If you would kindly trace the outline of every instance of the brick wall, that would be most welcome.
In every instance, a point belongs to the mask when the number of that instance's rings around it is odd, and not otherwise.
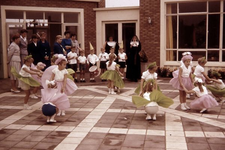
[[[5,1],[0,1],[0,5],[22,6],[26,6],[45,7],[50,7],[69,8],[83,8],[84,10],[84,20],[85,28],[84,26],[85,36],[85,47],[86,53],[89,53],[89,41],[91,41],[93,46],[96,47],[96,16],[94,10],[93,12],[93,8],[97,8],[98,7],[98,3],[94,2],[78,2],[67,0],[18,0],[14,1],[10,0],[3,0]]]
[[[146,52],[150,62],[156,61],[158,66],[159,64],[160,66],[160,0],[140,0],[140,40],[142,44],[142,49]],[[151,17],[152,23],[153,24],[149,24],[148,21],[148,17]]]
[[[100,0],[99,4],[98,5],[99,8],[105,8],[105,0]]]

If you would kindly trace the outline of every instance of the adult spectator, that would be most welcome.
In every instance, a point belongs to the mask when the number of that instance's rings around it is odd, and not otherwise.
[[[104,46],[105,50],[105,52],[109,54],[110,53],[110,49],[113,48],[115,49],[114,53],[117,55],[118,55],[118,51],[119,47],[118,43],[115,41],[114,40],[112,36],[110,36],[108,40],[109,41],[106,41]]]
[[[72,41],[71,43],[70,35],[70,31],[65,31],[64,34],[65,38],[63,39],[61,45],[62,43],[63,48],[66,50],[67,54],[71,51]]]
[[[40,48],[41,59],[44,64],[46,64],[46,68],[50,66],[51,64],[50,58],[51,52],[50,46],[46,39],[46,34],[45,32],[41,32],[40,35],[40,42],[39,40],[38,44]]]
[[[64,49],[61,44],[62,40],[62,36],[61,35],[57,35],[56,38],[56,42],[55,40],[53,51],[54,49],[54,54],[61,54],[66,55],[66,51]]]
[[[8,59],[9,69],[11,70],[12,67],[14,67],[18,73],[19,73],[19,72],[21,68],[21,63],[20,50],[19,46],[20,42],[20,37],[19,35],[15,35],[12,37],[12,41],[13,41],[10,45],[8,49]],[[16,77],[9,71],[11,83],[11,91],[13,92],[17,92],[15,93],[21,92],[17,89],[16,82],[17,81],[18,81]]]
[[[20,45],[19,43],[20,50],[21,64],[22,65],[23,65],[24,59],[28,54],[27,47],[28,43],[27,39],[27,35],[28,31],[26,29],[22,29],[20,32]]]
[[[127,63],[127,67],[126,78],[131,79],[129,80],[137,82],[139,78],[140,80],[141,74],[141,66],[139,53],[141,50],[141,43],[136,35],[135,34],[132,38],[131,42],[130,43],[130,48],[126,50],[128,51],[126,52],[128,57]]]
[[[28,45],[28,53],[30,56],[31,54],[34,60],[33,64],[34,63],[36,66],[38,62],[41,62],[41,54],[39,48],[38,41],[38,37],[35,33],[34,35],[33,33],[32,38],[31,40],[33,41],[29,44]]]
[[[76,34],[71,34],[71,41],[72,45],[71,43],[72,47],[75,47],[76,49],[76,51],[75,51],[77,54],[78,56],[79,54],[80,49],[81,50],[79,46],[79,41],[78,43]]]

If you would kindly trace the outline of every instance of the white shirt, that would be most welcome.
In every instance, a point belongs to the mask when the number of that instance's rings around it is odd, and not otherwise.
[[[182,70],[182,75],[180,76],[185,77],[189,77],[189,76],[192,71],[192,69],[190,65],[189,65],[187,69],[185,65],[184,65],[182,66],[181,67],[183,71]]]
[[[200,92],[200,90],[198,86],[197,86],[192,90],[195,91],[196,95],[199,97],[203,96],[204,95],[208,94],[207,88],[205,86],[201,86],[203,87],[203,92]]]
[[[146,92],[143,94],[143,98],[149,101],[150,101],[150,94],[152,93],[148,92]]]
[[[139,46],[139,42],[137,41],[131,41],[130,44],[131,45],[134,47],[138,47]]]
[[[115,48],[116,44],[116,42],[114,41],[108,41],[107,43],[110,47]]]
[[[74,52],[70,51],[67,55],[67,57],[71,58],[73,58],[69,60],[69,64],[77,64],[77,57],[78,57],[76,52]]]
[[[119,59],[118,61],[121,62],[125,62],[126,60],[125,61],[126,57],[126,53],[122,52],[124,53],[119,53],[121,52],[118,53]]]
[[[79,63],[83,64],[87,64],[86,63],[87,60],[85,56],[80,56],[78,57]]]
[[[55,76],[54,80],[57,81],[63,81],[64,79],[64,75],[69,73],[68,72],[66,69],[60,70],[59,71],[58,66],[52,70],[52,73],[56,74],[55,75]]]
[[[115,70],[116,68],[116,62],[112,62],[111,66],[108,66],[109,62],[110,61],[106,62],[107,71],[108,70]]]
[[[94,65],[95,63],[96,65],[96,61],[97,63],[99,59],[98,59],[97,55],[93,54],[89,54],[87,58],[88,63],[90,63]]]
[[[19,73],[22,77],[31,77],[31,74],[23,70],[26,68],[27,70],[31,70],[29,69],[31,68],[26,65],[24,63]]]
[[[147,71],[143,72],[141,78],[145,80],[146,81],[148,81],[150,79],[155,79],[156,81],[157,77],[157,73],[153,72],[155,73],[150,73],[148,69]]]
[[[108,53],[104,52],[103,54],[102,51],[99,55],[99,60],[102,61],[106,61],[110,58],[109,57]]]
[[[202,78],[203,76],[202,72],[203,73],[204,72],[204,68],[202,66],[198,65],[197,65],[195,69],[194,74],[196,77]]]
[[[35,46],[36,47],[37,47],[37,43],[33,42]]]
[[[221,82],[221,84],[214,82],[213,83],[214,85],[217,89],[221,89],[220,90],[225,88],[225,85],[221,79],[219,79],[217,80]]]

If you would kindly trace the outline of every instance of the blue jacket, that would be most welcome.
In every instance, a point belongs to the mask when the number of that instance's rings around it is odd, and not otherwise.
[[[62,44],[61,46],[59,43],[55,42],[54,45],[54,49],[53,47],[54,53],[55,54],[63,54],[64,55]]]

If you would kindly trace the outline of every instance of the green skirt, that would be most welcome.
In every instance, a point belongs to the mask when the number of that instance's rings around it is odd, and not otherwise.
[[[118,87],[119,88],[123,88],[124,87],[124,83],[118,72],[114,70],[108,70],[104,72],[100,77],[102,79],[108,80],[112,80],[114,82],[114,86]]]
[[[174,103],[172,99],[167,97],[161,92],[157,90],[154,90],[150,95],[150,101],[147,100],[140,96],[136,95],[132,96],[132,101],[135,106],[136,104],[136,107],[146,106],[147,104],[151,102],[155,102],[160,106],[166,108],[167,108]]]
[[[217,87],[209,86],[207,84],[206,88],[207,86],[207,89],[211,91],[213,95],[221,97],[225,97],[225,88],[220,90],[220,89],[215,88]]]
[[[39,87],[40,85],[40,83],[32,78],[30,77],[23,77],[19,74],[17,72],[15,68],[13,66],[11,69],[11,73],[17,78],[23,82],[27,84],[32,87]]]
[[[76,72],[72,69],[70,68],[66,70],[68,71],[68,73],[67,78],[72,79],[70,80],[74,81],[74,79],[72,75],[70,75],[75,73]]]
[[[135,91],[136,94],[139,95],[141,90],[141,84],[139,82],[139,84]],[[154,84],[154,79],[149,79],[148,81],[144,81],[143,85],[143,89],[145,87],[148,82],[153,82]],[[157,88],[160,92],[160,89],[158,85],[157,84]]]

